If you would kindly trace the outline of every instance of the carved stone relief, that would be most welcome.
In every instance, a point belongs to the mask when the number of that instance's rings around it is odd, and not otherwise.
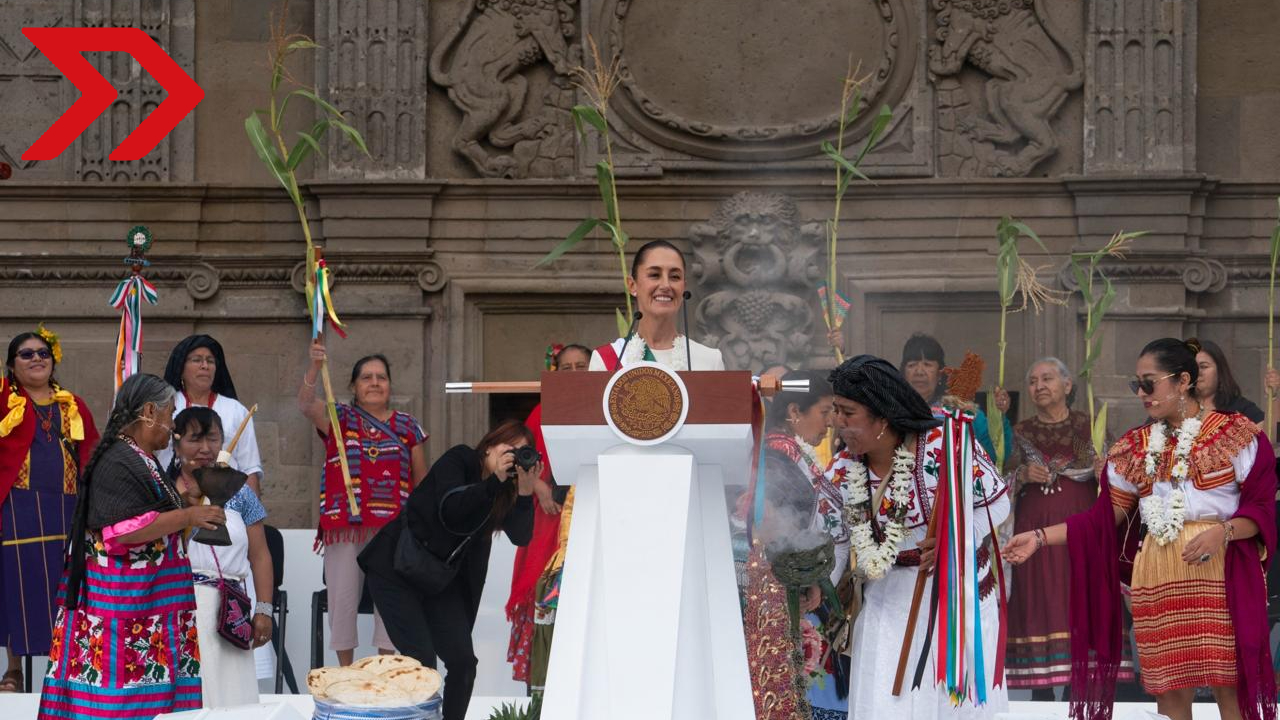
[[[798,205],[784,195],[743,192],[730,197],[719,206],[709,221],[691,227],[694,260],[690,268],[702,297],[695,309],[695,322],[702,341],[720,348],[729,369],[759,369],[769,365],[803,362],[812,339],[815,313],[814,288],[822,273],[818,258],[825,237],[821,223],[800,223]]]
[[[1086,48],[1090,71],[1085,94],[1085,173],[1193,172],[1196,166],[1195,91],[1197,2],[1193,0],[1171,3],[1155,0],[1094,0],[1089,3]]]
[[[851,68],[864,79],[863,96],[867,109],[845,132],[848,147],[866,134],[881,104],[893,109],[894,118],[881,143],[863,166],[876,175],[932,175],[932,103],[927,97],[923,71],[923,15],[905,0],[818,0],[796,4],[749,0],[733,5],[732,20],[726,23],[721,5],[673,0],[605,0],[591,6],[590,26],[605,58],[617,57],[620,86],[610,105],[619,173],[656,175],[666,171],[738,171],[768,162],[770,168],[818,168],[830,164],[818,149],[822,141],[836,139],[842,81]],[[587,156],[580,165],[587,169],[596,159]]]
[[[317,79],[329,99],[363,135],[371,155],[366,157],[340,133],[330,133],[327,174],[331,178],[392,179],[423,179],[426,171],[427,27],[424,5],[418,0],[345,0],[336,3],[316,2],[316,28],[325,49],[317,53]]]
[[[484,177],[561,177],[574,174],[574,131],[570,112],[576,100],[570,72],[581,63],[581,48],[573,44],[578,34],[576,0],[468,0],[466,11],[441,39],[430,56],[430,79],[448,90],[448,98],[463,114],[450,145]]]
[[[20,180],[149,181],[191,181],[194,177],[194,117],[182,122],[150,153],[138,161],[109,161],[107,156],[164,99],[166,92],[125,53],[84,53],[87,60],[120,91],[117,100],[68,150],[55,160],[40,162],[21,161],[20,156],[80,95],[21,33],[22,26],[139,27],[157,41],[189,75],[195,77],[195,0],[19,0],[4,3],[6,12],[0,14],[0,104],[6,111],[5,136],[0,139],[0,162],[9,163]]]
[[[1083,85],[1084,64],[1079,50],[1067,42],[1045,13],[1046,0],[931,0],[935,26],[928,53],[928,71],[937,89],[939,176],[1026,176],[1060,151],[1062,140],[1052,124],[1066,99]],[[961,80],[961,72],[972,67],[982,75],[981,92],[974,92]]]

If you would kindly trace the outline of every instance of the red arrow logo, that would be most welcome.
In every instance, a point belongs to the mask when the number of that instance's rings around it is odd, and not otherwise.
[[[82,94],[76,101],[22,156],[23,160],[51,160],[61,153],[116,101],[118,91],[81,54],[86,51],[125,52],[146,69],[169,94],[108,156],[111,161],[128,161],[140,159],[153,150],[166,135],[194,109],[204,97],[204,92],[152,38],[138,28],[60,28],[23,28],[22,32],[62,73]]]

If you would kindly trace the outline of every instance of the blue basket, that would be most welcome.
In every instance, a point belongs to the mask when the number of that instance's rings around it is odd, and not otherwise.
[[[438,695],[419,705],[389,708],[334,704],[316,698],[313,720],[442,720],[442,698]]]

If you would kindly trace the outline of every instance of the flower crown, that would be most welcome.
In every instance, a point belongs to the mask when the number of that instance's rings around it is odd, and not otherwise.
[[[47,328],[41,323],[37,328],[36,333],[50,348],[53,359],[55,363],[61,363],[63,357],[58,335]]]

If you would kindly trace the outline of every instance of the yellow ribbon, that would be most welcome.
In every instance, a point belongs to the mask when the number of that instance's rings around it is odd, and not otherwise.
[[[338,319],[330,293],[327,267],[322,267],[320,275],[321,287],[327,313],[331,321],[336,328],[341,328],[346,326]]]
[[[0,422],[0,437],[6,437],[17,427],[22,423],[24,416],[26,404],[26,397],[16,392],[11,392],[7,400],[8,411],[7,415]]]
[[[74,395],[70,392],[55,386],[54,400],[59,403],[68,423],[70,439],[77,441],[83,441],[85,437],[83,420],[80,414]]]

